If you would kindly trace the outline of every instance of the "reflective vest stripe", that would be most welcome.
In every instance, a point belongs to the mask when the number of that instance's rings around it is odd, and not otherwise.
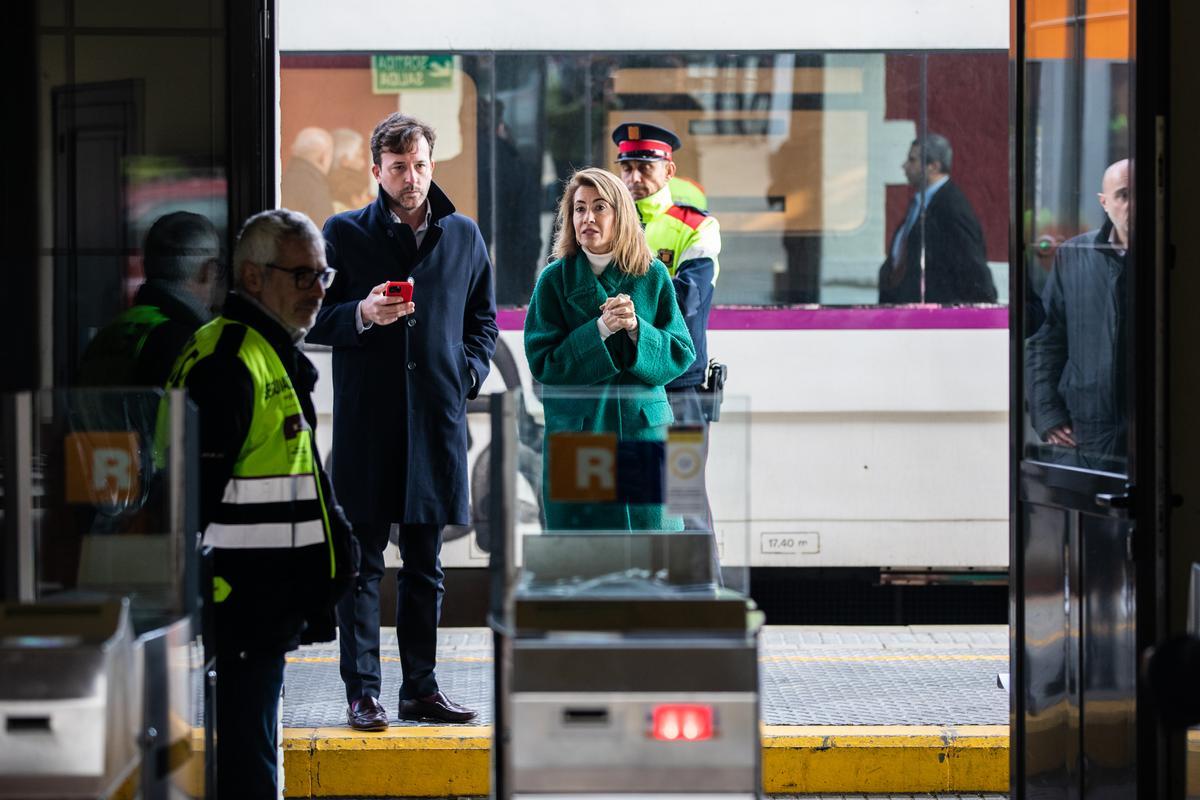
[[[313,452],[312,432],[304,422],[302,405],[279,355],[268,341],[252,327],[221,317],[199,329],[176,363],[171,385],[186,385],[190,369],[209,356],[236,357],[245,366],[253,381],[254,397],[253,413],[246,439],[202,539],[205,546],[223,549],[289,549],[326,543],[330,559],[330,576],[336,576],[336,563],[316,459]]]
[[[260,478],[232,477],[226,485],[222,499],[222,503],[234,505],[287,502],[318,499],[317,485],[313,475],[305,474]]]
[[[230,525],[252,525],[276,522],[291,524],[323,519],[320,501],[315,499],[306,501],[237,505],[220,505],[213,513],[212,522]]]
[[[204,532],[203,545],[216,548],[235,549],[287,549],[324,544],[326,539],[323,520],[316,519],[298,523],[259,523],[252,525],[229,525],[218,523],[210,523]]]

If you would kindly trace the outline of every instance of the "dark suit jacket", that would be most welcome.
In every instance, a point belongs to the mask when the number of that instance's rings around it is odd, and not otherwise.
[[[433,183],[429,195],[432,217],[420,249],[409,226],[392,221],[384,194],[364,208],[333,216],[324,227],[329,265],[339,271],[307,340],[333,346],[334,425],[331,469],[338,497],[352,522],[468,524],[466,399],[476,395],[488,373],[498,334],[491,263],[476,223],[457,213],[447,196]],[[414,278],[416,312],[388,326],[376,325],[358,334],[355,315],[358,304],[379,282]]]
[[[891,256],[893,244],[902,226],[897,228],[889,240],[887,258],[879,271],[879,303],[931,303],[952,304],[997,302],[997,293],[990,269],[987,265],[985,245],[980,224],[967,198],[950,179],[933,196],[925,210],[924,230],[919,217],[909,233],[903,263],[896,269]],[[925,253],[925,295],[921,297],[921,255],[923,242]]]

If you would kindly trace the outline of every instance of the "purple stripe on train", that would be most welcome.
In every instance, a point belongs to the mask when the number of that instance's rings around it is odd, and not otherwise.
[[[888,329],[1008,329],[1008,309],[1004,307],[951,307],[929,306],[877,307],[736,307],[726,306],[712,309],[709,330],[865,330]],[[524,327],[525,309],[499,309],[497,322],[502,330],[519,330]]]

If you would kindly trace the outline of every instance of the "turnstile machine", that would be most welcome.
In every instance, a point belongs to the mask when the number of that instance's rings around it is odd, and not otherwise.
[[[681,798],[755,798],[761,785],[757,658],[758,614],[747,599],[733,591],[705,586],[690,569],[666,567],[677,562],[704,568],[710,550],[707,535],[674,534],[634,536],[577,535],[528,537],[525,542],[525,572],[532,577],[520,585],[514,599],[514,632],[508,666],[508,769],[512,798],[520,800],[612,797]],[[585,563],[598,573],[564,589],[559,577],[565,569],[577,574]],[[632,562],[652,566],[600,573],[633,550]],[[667,582],[654,584],[647,575],[669,571]]]
[[[0,776],[0,798],[94,798],[111,796],[129,781],[140,760],[138,732],[142,711],[142,685],[127,601],[95,604],[0,604]]]
[[[195,703],[208,676],[197,634],[199,590],[195,519],[197,428],[183,393],[152,390],[49,390],[0,398],[0,478],[4,487],[0,509],[5,532],[0,559],[5,569],[0,617],[0,798],[76,798],[139,797],[143,800],[178,800],[203,797],[211,782],[204,760],[214,752],[210,708]]]
[[[745,595],[723,584],[714,534],[701,532],[570,529],[546,529],[546,520],[619,518],[624,514],[673,516],[689,508],[702,515],[707,499],[695,466],[703,463],[703,431],[694,427],[664,431],[660,439],[630,443],[586,420],[575,429],[527,442],[516,418],[521,397],[511,393],[492,397],[491,479],[487,504],[493,585],[491,618],[496,656],[493,762],[493,795],[502,800],[710,800],[759,797],[761,784],[757,640],[763,617]],[[731,519],[747,519],[735,506],[743,502],[748,450],[744,412],[722,416],[720,476],[708,480],[728,490],[719,500]],[[529,479],[529,450],[542,450],[542,471],[533,474],[544,505],[566,497],[567,513],[534,513],[522,482]],[[586,415],[597,399],[581,391],[555,393],[554,401]],[[623,387],[605,396],[623,402],[633,390]]]

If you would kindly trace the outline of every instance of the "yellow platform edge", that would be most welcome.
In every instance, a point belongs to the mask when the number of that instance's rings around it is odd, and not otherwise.
[[[762,741],[763,791],[768,794],[837,793],[958,793],[1007,792],[1009,787],[1009,727],[1001,726],[764,726]],[[359,733],[346,728],[290,728],[284,730],[284,776],[286,797],[447,797],[488,795],[492,728],[485,726],[448,726],[444,727],[395,727],[380,733]]]

